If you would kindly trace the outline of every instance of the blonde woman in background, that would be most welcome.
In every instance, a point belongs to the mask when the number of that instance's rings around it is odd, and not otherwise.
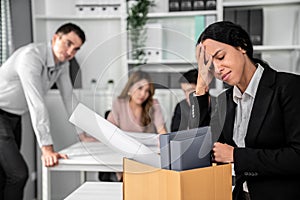
[[[120,95],[113,103],[112,110],[108,116],[107,120],[114,124],[124,131],[136,132],[140,132],[155,133],[163,134],[167,132],[165,125],[165,123],[158,100],[152,98],[155,91],[154,86],[150,77],[148,73],[141,71],[136,71],[130,76],[128,81]]]
[[[132,132],[136,132],[155,133],[162,134],[167,133],[165,123],[159,102],[153,98],[155,91],[153,83],[148,73],[141,71],[136,71],[130,75],[129,79],[123,90],[119,96],[115,99],[112,106],[112,110],[106,119],[124,131]],[[122,173],[100,173],[98,178],[102,181],[122,181]]]

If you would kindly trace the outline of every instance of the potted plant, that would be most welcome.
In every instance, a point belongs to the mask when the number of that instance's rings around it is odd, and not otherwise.
[[[155,5],[153,0],[131,0],[127,1],[127,8],[128,6],[127,13],[128,11],[127,24],[128,36],[131,43],[131,59],[132,59],[138,62],[137,64],[145,63],[146,62],[144,49],[146,40],[147,39],[145,26],[148,20],[148,15],[147,17],[150,7],[151,7]]]

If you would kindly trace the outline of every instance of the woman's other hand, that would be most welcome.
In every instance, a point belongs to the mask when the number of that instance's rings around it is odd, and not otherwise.
[[[231,163],[234,162],[233,155],[234,147],[230,146],[230,145],[217,142],[215,142],[213,148],[213,152],[214,160],[217,162],[227,163]]]

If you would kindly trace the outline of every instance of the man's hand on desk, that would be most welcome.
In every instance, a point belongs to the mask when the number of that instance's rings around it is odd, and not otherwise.
[[[43,163],[46,167],[50,167],[54,166],[58,164],[58,160],[61,158],[68,159],[67,155],[65,154],[61,154],[54,151],[53,146],[54,145],[46,145],[48,146],[44,146],[40,149],[42,150],[42,154],[41,159]]]
[[[82,133],[80,133],[79,136],[80,141],[85,142],[95,142],[99,141],[95,138],[89,135],[84,132]]]

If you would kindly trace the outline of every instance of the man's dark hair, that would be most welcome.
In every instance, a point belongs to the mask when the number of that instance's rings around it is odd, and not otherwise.
[[[193,69],[188,71],[184,73],[183,73],[179,80],[179,83],[184,83],[197,84],[198,71],[197,69]]]
[[[67,34],[73,31],[81,40],[83,45],[83,43],[84,43],[86,39],[84,31],[78,26],[72,23],[68,23],[64,24],[57,29],[56,34],[60,33],[65,34]]]

